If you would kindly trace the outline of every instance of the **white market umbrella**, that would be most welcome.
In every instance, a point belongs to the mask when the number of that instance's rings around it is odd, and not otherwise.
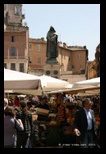
[[[100,86],[100,77],[96,77],[98,78],[94,78],[90,79],[77,82],[76,81],[72,87],[75,88],[85,88],[86,87],[87,88],[95,86],[96,87]]]
[[[69,85],[69,82],[62,80],[49,76],[44,75],[40,76],[37,76],[30,74],[20,72],[7,69],[4,69],[4,90],[12,90],[12,92],[16,92],[20,93],[18,92],[25,94],[34,94],[35,92],[35,88],[36,90],[39,86],[42,90],[37,90],[36,93],[38,94],[39,92],[41,95],[43,90],[43,92],[46,91],[57,90],[61,89],[65,89],[65,87]]]
[[[4,90],[23,90],[28,89],[26,90],[31,89],[38,89],[40,82],[40,80],[38,76],[33,75],[25,73],[12,70],[6,69],[4,69]]]
[[[45,75],[41,75],[43,76],[39,76],[40,80],[41,80],[41,84],[43,91],[49,91],[54,90],[65,89],[67,85],[68,87],[69,83],[69,82],[59,79],[49,76]]]

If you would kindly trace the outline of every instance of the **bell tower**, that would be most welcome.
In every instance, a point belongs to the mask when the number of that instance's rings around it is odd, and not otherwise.
[[[25,15],[23,14],[22,13],[22,4],[4,4],[4,24],[7,26],[11,25],[18,26],[22,26],[22,20],[25,19]]]
[[[4,60],[5,68],[22,72],[25,72],[26,74],[28,67],[28,49],[29,31],[29,27],[27,25],[23,25],[23,22],[22,22],[26,15],[22,14],[22,4],[4,4]]]

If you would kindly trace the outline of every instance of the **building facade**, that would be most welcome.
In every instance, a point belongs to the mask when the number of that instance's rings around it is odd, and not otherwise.
[[[61,75],[65,73],[65,72],[69,72],[69,73],[74,75],[77,74],[77,75],[81,74],[85,74],[86,72],[86,66],[88,58],[87,51],[88,52],[86,48],[85,47],[73,46],[67,46],[66,43],[58,42],[58,50],[59,54],[58,55],[57,60],[60,65],[60,73]],[[29,72],[34,72],[39,74],[39,73],[43,74],[43,67],[46,61],[46,40],[43,39],[45,38],[37,39],[33,39],[29,38],[29,68]]]
[[[100,77],[100,43],[99,43],[96,48],[95,57],[95,58],[92,62],[88,62],[87,73],[87,79],[95,78],[96,77]]]
[[[23,15],[22,12],[22,4],[4,4],[4,67],[12,70],[16,70],[21,72],[25,72],[26,73],[28,69],[28,45],[29,33],[29,29],[26,25],[24,26],[22,25],[22,21],[25,17],[24,13]]]

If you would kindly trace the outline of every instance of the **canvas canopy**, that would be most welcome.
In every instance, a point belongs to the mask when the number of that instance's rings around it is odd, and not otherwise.
[[[33,89],[27,90],[28,89],[24,90],[25,89],[21,90],[5,90],[5,93],[8,93],[9,95],[13,95],[11,94],[16,95],[34,95],[41,96],[43,93],[43,91],[38,89],[37,90]]]
[[[57,90],[62,89],[66,89],[66,85],[67,87],[70,83],[66,81],[59,79],[49,76],[45,75],[42,75],[41,77],[40,75],[41,85],[44,92],[47,91]]]
[[[28,89],[37,89],[39,88],[40,80],[37,76],[32,75],[25,73],[12,70],[6,69],[4,69],[4,90],[21,90],[25,89],[23,90]]]
[[[60,93],[64,93],[62,92],[69,94],[75,94],[80,92],[85,93],[87,90],[87,92],[90,91],[98,90],[99,93],[100,89],[100,77],[91,79],[87,80],[84,80],[79,82],[75,82],[72,86],[66,86],[66,89],[62,89],[53,91],[49,91],[48,94]]]
[[[100,77],[96,77],[98,78],[94,78],[90,79],[77,82],[76,81],[72,87],[75,88],[79,87],[80,89],[80,87],[83,88],[88,87],[86,88],[90,87],[95,86],[95,87],[100,85]]]
[[[63,80],[57,79],[53,77],[44,75],[40,76],[33,75],[25,73],[20,72],[7,69],[4,69],[4,89],[7,90],[12,90],[13,93],[30,94],[34,94],[34,93],[38,95],[39,93],[39,96],[43,92],[54,90],[65,89],[65,87],[69,85],[69,82]]]
[[[47,92],[47,94],[51,94],[60,93],[73,94],[78,94],[76,93],[81,92],[91,91],[95,90],[100,89],[100,86],[94,87],[96,86],[91,86],[93,87],[90,87],[86,88],[88,87],[84,88],[76,88],[64,89],[51,91]]]
[[[78,96],[87,96],[100,95],[100,89],[95,89],[91,90],[82,92],[79,92],[75,95]]]

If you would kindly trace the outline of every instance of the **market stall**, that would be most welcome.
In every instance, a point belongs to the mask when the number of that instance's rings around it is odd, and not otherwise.
[[[69,94],[76,96],[81,96],[80,98],[86,97],[90,97],[93,103],[95,104],[93,105],[92,106],[93,111],[94,109],[96,122],[98,133],[99,135],[97,136],[100,136],[100,98],[99,100],[100,94],[100,78],[95,78],[95,79],[78,82],[76,83],[71,87],[67,89],[64,89],[52,91],[47,92],[47,94],[54,95],[60,94],[71,95]],[[71,114],[71,118],[72,122],[74,121],[74,117],[75,113],[79,106],[75,105],[71,105],[73,104],[69,102],[65,102],[66,105],[69,109]],[[72,139],[73,138],[74,140],[73,141],[69,141],[69,143],[73,142],[74,143],[75,139],[75,135],[71,132],[70,134]],[[93,96],[95,98],[97,97],[98,98],[98,102],[94,103],[96,102],[93,100],[92,100]],[[66,132],[69,132],[71,125],[68,127],[66,128],[68,128]],[[78,102],[80,101],[81,102],[79,99]]]
[[[36,95],[43,95],[45,92],[53,90],[66,89],[65,87],[69,85],[69,82],[62,80],[54,78],[50,76],[42,75],[43,76],[38,76],[34,75],[21,72],[11,70],[7,69],[4,69],[4,88],[5,92],[7,92],[11,91],[11,93],[29,94]]]

